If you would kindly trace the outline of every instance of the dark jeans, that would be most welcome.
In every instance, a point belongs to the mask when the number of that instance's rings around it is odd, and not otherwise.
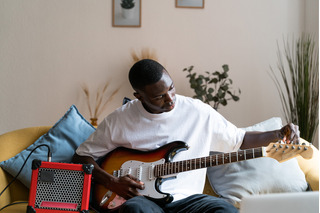
[[[135,197],[130,199],[123,204],[119,210],[119,213],[237,213],[238,211],[233,205],[219,198],[207,195],[201,194],[197,194],[178,201],[167,204],[161,207],[155,203],[142,196]]]

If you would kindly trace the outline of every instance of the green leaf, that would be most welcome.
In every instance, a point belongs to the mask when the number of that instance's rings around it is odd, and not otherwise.
[[[226,83],[226,85],[221,86],[221,89],[225,91],[226,91],[230,88],[229,87]]]
[[[194,78],[190,78],[190,84],[197,84],[197,82]]]
[[[223,79],[228,78],[228,74],[226,72],[222,74],[222,77]]]
[[[222,91],[224,90],[219,89],[218,94],[219,99],[220,98],[224,98],[226,93],[224,92]]]
[[[211,84],[212,83],[216,84],[218,81],[218,79],[216,78],[214,78],[210,80],[209,83]]]
[[[202,101],[203,101],[203,97],[201,96],[196,96],[196,98]]]
[[[234,101],[239,101],[240,98],[237,96],[233,95],[232,98]]]
[[[229,70],[229,68],[227,64],[224,64],[222,67],[224,71],[224,72],[228,72]]]
[[[198,85],[201,85],[203,82],[204,81],[200,78],[199,77],[196,81]]]
[[[220,74],[220,72],[216,71],[213,73],[212,74],[212,75],[216,75],[219,76]]]
[[[227,104],[227,100],[226,99],[222,99],[221,101],[220,99],[220,103],[224,106],[228,105]]]
[[[195,90],[195,94],[196,92],[197,96],[201,96],[203,92],[203,91],[198,89],[197,87]]]

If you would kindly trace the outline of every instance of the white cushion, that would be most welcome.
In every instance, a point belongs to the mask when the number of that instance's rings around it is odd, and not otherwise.
[[[208,178],[212,187],[218,195],[230,202],[238,208],[242,197],[249,195],[260,194],[286,192],[299,192],[307,190],[307,184],[304,173],[301,170],[296,159],[294,158],[285,162],[281,163],[271,158],[264,157],[266,158],[259,158],[228,164],[208,168],[207,172]],[[254,125],[250,127],[244,128],[247,131],[268,131],[278,129],[282,127],[281,118],[273,118]],[[212,151],[210,154],[214,154]]]

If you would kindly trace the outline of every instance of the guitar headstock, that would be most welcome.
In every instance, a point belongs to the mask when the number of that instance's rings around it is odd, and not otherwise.
[[[308,159],[312,158],[313,154],[313,150],[311,146],[295,144],[285,144],[275,143],[271,143],[266,147],[265,148],[265,156],[273,158],[280,162],[291,159],[292,158],[298,156],[296,155],[301,155],[303,158]]]

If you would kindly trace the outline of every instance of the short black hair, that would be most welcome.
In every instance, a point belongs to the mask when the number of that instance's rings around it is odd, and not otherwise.
[[[133,89],[142,89],[147,85],[149,85],[157,82],[162,78],[163,72],[165,69],[161,64],[153,60],[149,59],[142,59],[134,64],[131,68],[129,72],[129,80],[131,85]]]

